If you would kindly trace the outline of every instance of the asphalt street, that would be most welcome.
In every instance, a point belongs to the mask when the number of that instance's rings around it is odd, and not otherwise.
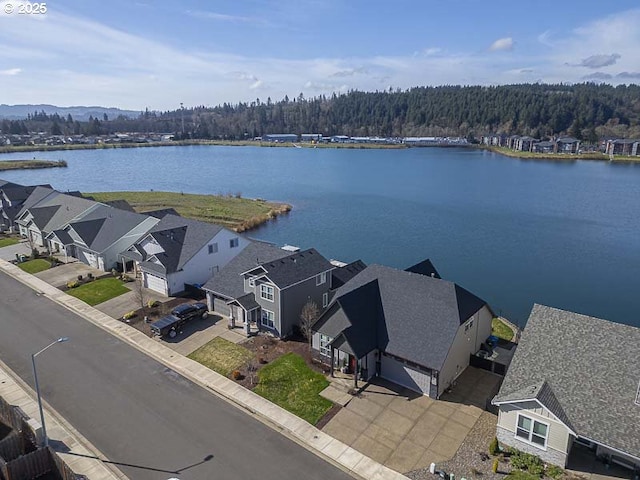
[[[279,480],[288,479],[350,479],[348,475],[245,413],[90,323],[0,272],[0,358],[25,381],[33,387],[30,355],[61,336],[71,337],[69,342],[57,344],[36,358],[42,397],[131,479],[243,479]]]

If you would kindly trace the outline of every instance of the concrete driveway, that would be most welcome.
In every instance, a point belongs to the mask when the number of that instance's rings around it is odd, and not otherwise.
[[[492,373],[470,367],[458,379],[457,384],[450,394],[445,394],[441,400],[435,400],[408,390],[382,379],[376,379],[375,383],[367,385],[360,395],[355,397],[328,422],[323,431],[349,445],[364,454],[394,470],[404,473],[429,466],[431,462],[438,463],[452,458],[482,413],[487,396],[492,393],[500,378]],[[456,391],[462,392],[456,397]]]
[[[140,304],[135,292],[134,291],[130,291],[95,306],[95,308],[116,319],[121,319],[124,314],[128,312],[137,310],[140,308]],[[145,287],[143,295],[145,301],[156,301],[163,303],[172,300],[172,298],[164,296]],[[124,283],[125,287],[131,290],[134,288],[135,283],[133,282]]]
[[[21,243],[0,248],[0,259],[8,261],[16,260],[16,254],[30,255],[31,251],[27,242],[19,242]]]
[[[97,277],[106,273],[91,267],[81,262],[74,262],[61,265],[35,274],[36,277],[55,287],[65,286],[67,282],[77,279],[78,275],[85,277],[90,273]]]

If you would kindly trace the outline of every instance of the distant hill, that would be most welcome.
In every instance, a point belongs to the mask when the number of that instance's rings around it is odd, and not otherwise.
[[[28,114],[44,111],[48,115],[57,114],[64,118],[70,113],[74,120],[83,121],[87,121],[90,116],[102,120],[105,113],[111,118],[116,118],[120,115],[130,118],[134,118],[140,115],[141,112],[96,106],[81,106],[61,107],[53,105],[43,104],[37,104],[14,105],[0,104],[0,119],[17,120],[21,120],[26,119]]]

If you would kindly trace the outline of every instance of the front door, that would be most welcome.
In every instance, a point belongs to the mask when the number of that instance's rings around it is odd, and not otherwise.
[[[358,372],[356,372],[357,364],[357,359],[355,356],[351,355],[349,355],[349,371],[354,374]]]

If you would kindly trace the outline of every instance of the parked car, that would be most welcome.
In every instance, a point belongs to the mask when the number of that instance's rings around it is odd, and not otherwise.
[[[207,318],[208,314],[208,308],[206,304],[202,303],[187,303],[176,306],[170,314],[152,323],[150,326],[152,333],[157,336],[167,336],[174,339],[178,334],[183,325],[195,318]]]

